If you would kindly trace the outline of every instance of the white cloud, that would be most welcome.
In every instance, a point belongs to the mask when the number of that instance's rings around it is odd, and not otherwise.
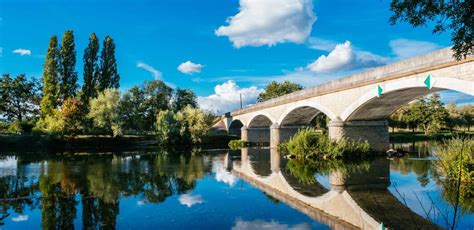
[[[307,223],[295,224],[297,225],[290,226],[287,224],[282,224],[274,220],[268,221],[260,220],[248,221],[240,220],[236,220],[235,224],[232,228],[232,230],[244,230],[259,229],[266,230],[264,229],[275,230],[307,230],[311,229],[311,226]]]
[[[258,96],[263,90],[258,88],[254,86],[246,88],[240,88],[233,79],[228,81],[220,85],[216,85],[214,88],[215,93],[209,96],[204,97],[202,96],[198,97],[198,102],[201,108],[205,110],[217,113],[223,113],[232,111],[236,109],[240,108],[240,95],[242,95],[242,103],[244,106],[255,103]]]
[[[181,72],[185,74],[190,74],[197,73],[201,72],[201,71],[204,66],[200,64],[196,64],[190,61],[186,61],[186,62],[180,64],[177,69]]]
[[[307,65],[307,68],[312,71],[318,73],[330,73],[337,72],[343,70],[352,70],[373,67],[383,65],[387,63],[387,58],[382,57],[374,54],[367,51],[362,51],[354,50],[349,40],[342,44],[337,44],[333,50],[327,55],[322,55],[315,61]]]
[[[180,204],[184,205],[188,207],[192,207],[193,205],[203,203],[203,200],[201,196],[200,195],[192,196],[194,195],[184,194],[182,195],[180,195],[178,199],[180,203]]]
[[[212,166],[212,172],[216,173],[215,174],[215,179],[219,182],[223,182],[226,184],[227,184],[232,187],[237,183],[237,177],[230,172],[225,169],[223,162],[218,160],[214,160]]]
[[[13,53],[18,54],[21,56],[23,56],[27,55],[27,56],[31,55],[31,50],[19,48],[20,49],[17,49],[13,50]]]
[[[218,36],[228,36],[230,40],[236,48],[247,46],[262,46],[266,45],[270,46],[285,42],[289,42],[300,43],[304,42],[311,32],[313,23],[317,20],[313,10],[313,5],[312,0],[240,0],[240,12],[234,16],[228,18],[226,22],[230,25],[220,27],[214,32]]]
[[[162,73],[154,68],[154,67],[147,64],[143,62],[138,62],[137,65],[138,68],[140,68],[144,69],[152,74],[152,76],[156,79],[161,79],[162,75]]]
[[[17,217],[12,218],[12,221],[15,222],[21,222],[26,221],[30,218],[29,217],[28,215],[20,215]]]
[[[403,59],[423,54],[436,50],[441,48],[438,44],[426,41],[422,41],[405,39],[398,39],[394,40],[390,40],[389,44],[393,52],[397,57],[399,59]]]
[[[313,49],[326,51],[328,52],[332,50],[336,47],[337,43],[337,42],[330,40],[323,39],[314,37],[310,38],[309,37],[308,44],[309,48]]]

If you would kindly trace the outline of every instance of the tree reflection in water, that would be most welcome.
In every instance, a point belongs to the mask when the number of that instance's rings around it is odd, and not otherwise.
[[[31,209],[41,208],[42,229],[73,229],[80,202],[82,209],[82,228],[91,228],[114,229],[119,211],[119,202],[121,197],[137,197],[145,203],[161,203],[174,194],[181,194],[186,193],[195,188],[197,180],[205,176],[211,169],[210,162],[197,152],[192,153],[177,155],[146,153],[148,154],[127,153],[123,155],[108,154],[96,155],[47,155],[40,157],[33,155],[23,155],[17,158],[17,171],[15,175],[0,175],[0,225],[2,216],[7,215],[7,210],[12,209],[19,214],[23,214],[26,208]],[[31,168],[31,164],[35,166],[37,170]]]

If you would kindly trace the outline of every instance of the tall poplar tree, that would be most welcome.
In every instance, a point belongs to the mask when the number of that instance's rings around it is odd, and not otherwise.
[[[78,87],[77,82],[78,78],[77,73],[75,70],[76,59],[76,55],[74,39],[74,35],[72,30],[66,30],[62,38],[62,45],[60,51],[60,69],[61,81],[59,89],[60,90],[59,94],[59,98],[61,102],[70,97],[74,97],[76,95],[77,87]]]
[[[41,114],[42,118],[53,114],[55,109],[57,109],[59,102],[58,95],[59,97],[59,60],[58,41],[55,35],[50,38],[50,39],[45,62],[43,66],[43,96],[40,103]]]
[[[81,98],[82,104],[88,106],[90,99],[97,97],[98,93],[97,94],[98,63],[99,41],[95,33],[92,33],[89,38],[89,43],[87,48],[85,49],[83,58],[84,66],[84,83],[82,89],[82,93]]]
[[[103,91],[107,88],[119,88],[119,83],[120,77],[117,71],[117,66],[115,56],[115,44],[113,40],[110,36],[106,36],[104,40],[101,54],[100,65],[100,72],[98,82],[99,88],[98,86],[99,91]]]

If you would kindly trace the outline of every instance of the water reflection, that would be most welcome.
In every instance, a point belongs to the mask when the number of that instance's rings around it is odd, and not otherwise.
[[[341,165],[333,165],[318,168],[321,174],[329,177],[329,189],[322,185],[315,179],[314,171],[309,169],[306,164],[291,160],[282,159],[276,150],[267,150],[265,154],[262,150],[242,149],[241,162],[233,166],[233,171],[248,182],[274,197],[309,215],[318,221],[337,229],[355,228],[372,229],[380,229],[382,225],[397,229],[433,229],[437,227],[419,215],[413,212],[397,199],[388,189],[390,185],[390,162],[386,159],[377,159],[372,161]],[[262,167],[264,174],[261,169],[255,168]],[[264,162],[255,162],[267,160]]]
[[[119,211],[119,201],[122,196],[139,196],[141,204],[163,202],[166,198],[176,194],[181,195],[179,201],[184,205],[190,207],[203,201],[201,197],[188,194],[196,185],[196,181],[204,176],[206,170],[210,168],[210,160],[201,155],[195,155],[174,157],[164,154],[133,155],[125,157],[120,157],[109,154],[100,156],[58,156],[32,164],[18,164],[18,162],[35,162],[27,156],[16,157],[12,156],[4,157],[0,178],[1,210],[6,216],[7,210],[12,209],[17,213],[23,213],[26,208],[34,209],[41,208],[41,228],[46,229],[72,229],[78,212],[81,212],[83,228],[93,228],[99,226],[106,229],[114,229]],[[28,220],[28,215],[20,215],[11,220],[15,222]]]

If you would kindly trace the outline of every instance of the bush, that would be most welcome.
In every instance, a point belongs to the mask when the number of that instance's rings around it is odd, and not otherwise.
[[[228,147],[229,146],[231,150],[235,150],[244,148],[249,147],[250,143],[242,140],[232,140],[228,143]]]
[[[212,124],[209,122],[208,115],[201,110],[188,105],[181,110],[176,113],[175,117],[177,121],[181,123],[182,128],[182,132],[189,132],[191,139],[192,143],[202,143],[202,137],[206,135],[209,130]],[[187,131],[184,129],[188,129]]]
[[[168,146],[182,144],[190,140],[190,135],[188,129],[182,126],[181,122],[176,119],[176,115],[173,111],[169,110],[165,110],[159,112],[156,119],[156,135],[158,140],[161,145]]]
[[[119,110],[120,94],[118,90],[114,89],[106,89],[105,91],[99,94],[97,98],[91,99],[90,104],[90,110],[88,116],[88,118],[92,119],[95,127],[96,128],[102,131],[110,134],[114,137],[122,135],[121,128],[119,121]]]
[[[61,116],[59,111],[54,111],[53,115],[49,115],[43,118],[40,118],[33,129],[34,132],[47,133],[45,134],[56,135],[63,135],[64,133],[65,126],[64,121]]]
[[[455,137],[455,138],[448,140],[444,144],[437,146],[436,154],[438,159],[433,162],[437,170],[442,176],[441,180],[443,189],[443,196],[450,202],[455,203],[458,197],[459,202],[463,208],[472,212],[474,209],[474,186],[472,186],[474,183],[474,139],[471,137],[464,138],[460,137]]]
[[[282,143],[280,147],[283,151],[287,151],[299,159],[325,159],[356,158],[363,158],[368,157],[371,151],[370,146],[365,140],[365,142],[343,139],[336,141],[330,139],[326,134],[320,134],[313,128],[300,129],[288,142]]]

